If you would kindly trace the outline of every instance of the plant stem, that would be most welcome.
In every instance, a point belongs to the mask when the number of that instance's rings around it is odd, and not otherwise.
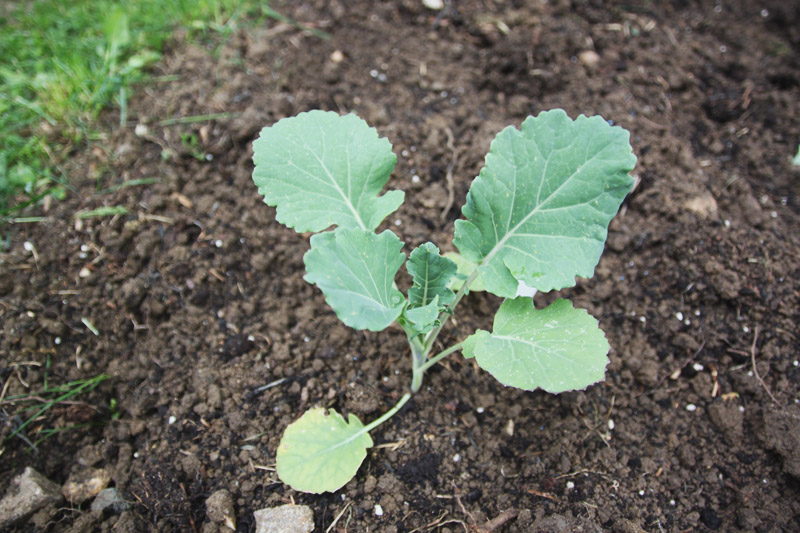
[[[424,369],[422,369],[426,360],[427,352],[424,346],[419,341],[413,340],[411,343],[412,365],[412,378],[411,391],[414,393],[418,392],[422,384],[424,373]]]
[[[419,342],[417,339],[409,337],[412,356],[412,380],[411,389],[412,393],[418,392],[422,384],[425,371],[445,357],[461,348],[462,342],[444,350],[429,360],[428,356],[438,336],[455,308],[462,298],[467,294],[469,286],[479,274],[477,265],[475,269],[464,283],[457,293],[448,311],[443,311],[439,316],[439,325],[427,335],[424,342]]]
[[[359,434],[370,432],[393,416],[406,404],[411,397],[413,393],[405,393],[394,407],[385,413],[383,415],[366,426],[364,428]]]
[[[454,300],[450,306],[449,312],[442,312],[439,316],[440,325],[436,328],[427,336],[424,344],[425,348],[424,354],[426,360],[438,336],[456,307],[461,300],[467,293],[468,289],[471,284],[479,274],[478,265],[464,283],[457,293]]]

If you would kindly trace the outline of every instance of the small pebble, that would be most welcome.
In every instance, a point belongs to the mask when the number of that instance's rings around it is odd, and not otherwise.
[[[309,506],[288,504],[273,508],[267,508],[255,511],[253,514],[255,521],[255,529],[256,533],[269,533],[281,531],[290,531],[294,533],[310,533],[314,528],[313,510]]]
[[[429,9],[434,10],[439,10],[443,9],[444,5],[444,0],[422,0],[423,5]]]
[[[374,514],[377,516],[383,516],[384,512],[380,504],[375,504],[374,509]]]
[[[233,496],[229,491],[222,489],[213,493],[206,501],[206,514],[208,518],[214,522],[225,524],[230,530],[236,530],[236,521]]]
[[[586,50],[578,53],[578,59],[588,68],[592,69],[598,66],[601,58],[595,51],[590,50]]]
[[[98,495],[108,484],[111,480],[111,472],[104,468],[83,468],[72,472],[66,482],[62,487],[61,492],[68,501],[74,504],[78,505],[85,501]]]
[[[687,404],[686,409],[687,411],[692,412],[696,411],[697,410],[697,406],[694,404],[690,404]]]

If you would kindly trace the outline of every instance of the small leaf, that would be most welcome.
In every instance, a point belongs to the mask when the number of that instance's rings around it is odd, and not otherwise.
[[[334,231],[317,234],[311,237],[311,249],[303,256],[307,272],[304,278],[308,282],[316,284],[323,292],[328,303],[344,323],[356,329],[382,330],[389,326],[401,313],[405,304],[405,297],[393,284],[395,276],[406,257],[401,251],[403,244],[395,234],[387,230],[379,235],[367,230],[338,228]]]
[[[552,393],[583,389],[604,379],[609,345],[596,320],[584,310],[574,308],[569,300],[559,299],[545,309],[539,310],[535,309],[531,298],[521,297],[503,302],[495,317],[492,334],[480,330],[465,340],[463,349],[466,358],[473,353],[480,367],[489,372],[504,385],[530,390],[541,388]]]
[[[453,261],[439,255],[439,250],[433,243],[427,242],[411,252],[406,268],[413,278],[413,285],[409,290],[410,307],[422,307],[427,305],[438,298],[439,304],[443,307],[453,301],[455,294],[448,286],[452,278],[456,274],[457,266]]]
[[[253,143],[255,168],[253,172],[253,179],[268,206],[277,206],[276,219],[299,232],[319,232],[335,224],[342,227],[373,230],[404,201],[403,191],[391,191],[382,196],[378,196],[394,168],[396,160],[388,140],[379,137],[377,131],[361,119],[352,114],[341,116],[336,113],[315,110],[284,119],[262,130],[259,138]]]
[[[629,133],[621,128],[611,126],[599,116],[588,118],[582,115],[573,121],[561,110],[552,110],[524,120],[521,131],[508,126],[493,141],[484,167],[471,186],[462,212],[468,220],[456,220],[454,244],[468,261],[478,264],[487,290],[499,296],[514,298],[521,279],[529,286],[545,292],[575,285],[575,276],[590,278],[603,250],[609,224],[634,182],[629,173],[637,162],[629,143]]]
[[[443,255],[457,264],[457,274],[451,279],[450,288],[455,291],[459,290],[463,284],[469,277],[477,267],[477,264],[467,260],[459,252],[447,252]],[[469,286],[469,291],[485,291],[485,287],[479,273]]]
[[[298,420],[288,426],[281,440],[277,453],[277,472],[281,480],[296,490],[318,494],[324,492],[334,492],[343,486],[354,477],[373,442],[367,431],[359,419],[351,413],[347,422],[340,414],[332,410],[326,416],[324,408],[315,408],[308,411]]]
[[[438,296],[435,296],[433,300],[425,306],[413,308],[407,307],[403,312],[401,319],[401,323],[409,336],[412,337],[421,334],[427,333],[439,325],[438,317],[441,310],[439,303]]]

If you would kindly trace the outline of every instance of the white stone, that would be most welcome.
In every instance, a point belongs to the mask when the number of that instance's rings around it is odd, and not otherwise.
[[[72,472],[61,489],[62,493],[67,500],[72,503],[78,505],[85,501],[98,495],[107,486],[111,479],[111,475],[110,471],[104,468],[82,468]]]
[[[591,50],[581,51],[578,55],[578,59],[587,67],[591,69],[597,67],[601,59],[599,55],[595,51]]]
[[[310,533],[314,528],[313,512],[310,507],[303,505],[294,505],[289,504],[278,507],[262,509],[254,512],[254,516],[256,524],[256,533]]]
[[[444,0],[422,0],[423,5],[429,9],[434,10],[439,10],[443,9],[444,5]]]

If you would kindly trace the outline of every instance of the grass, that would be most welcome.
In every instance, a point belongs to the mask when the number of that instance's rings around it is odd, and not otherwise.
[[[132,2],[105,0],[40,0],[0,3],[0,217],[5,218],[48,195],[64,196],[69,182],[58,166],[76,146],[93,137],[93,127],[101,111],[113,105],[118,111],[120,123],[125,124],[128,96],[133,85],[146,79],[146,68],[159,58],[164,45],[177,26],[187,28],[194,38],[230,34],[242,18],[249,15],[271,16],[266,0],[139,0]]]
[[[16,437],[24,441],[30,448],[35,450],[37,445],[54,434],[91,425],[87,423],[70,426],[53,428],[45,427],[47,414],[55,407],[61,405],[75,405],[78,396],[91,391],[109,378],[107,375],[101,374],[91,378],[73,381],[62,385],[54,386],[49,385],[46,372],[43,389],[35,392],[5,397],[5,386],[0,397],[0,420],[14,429],[0,444],[5,443]],[[25,429],[38,423],[32,434],[28,435]]]

